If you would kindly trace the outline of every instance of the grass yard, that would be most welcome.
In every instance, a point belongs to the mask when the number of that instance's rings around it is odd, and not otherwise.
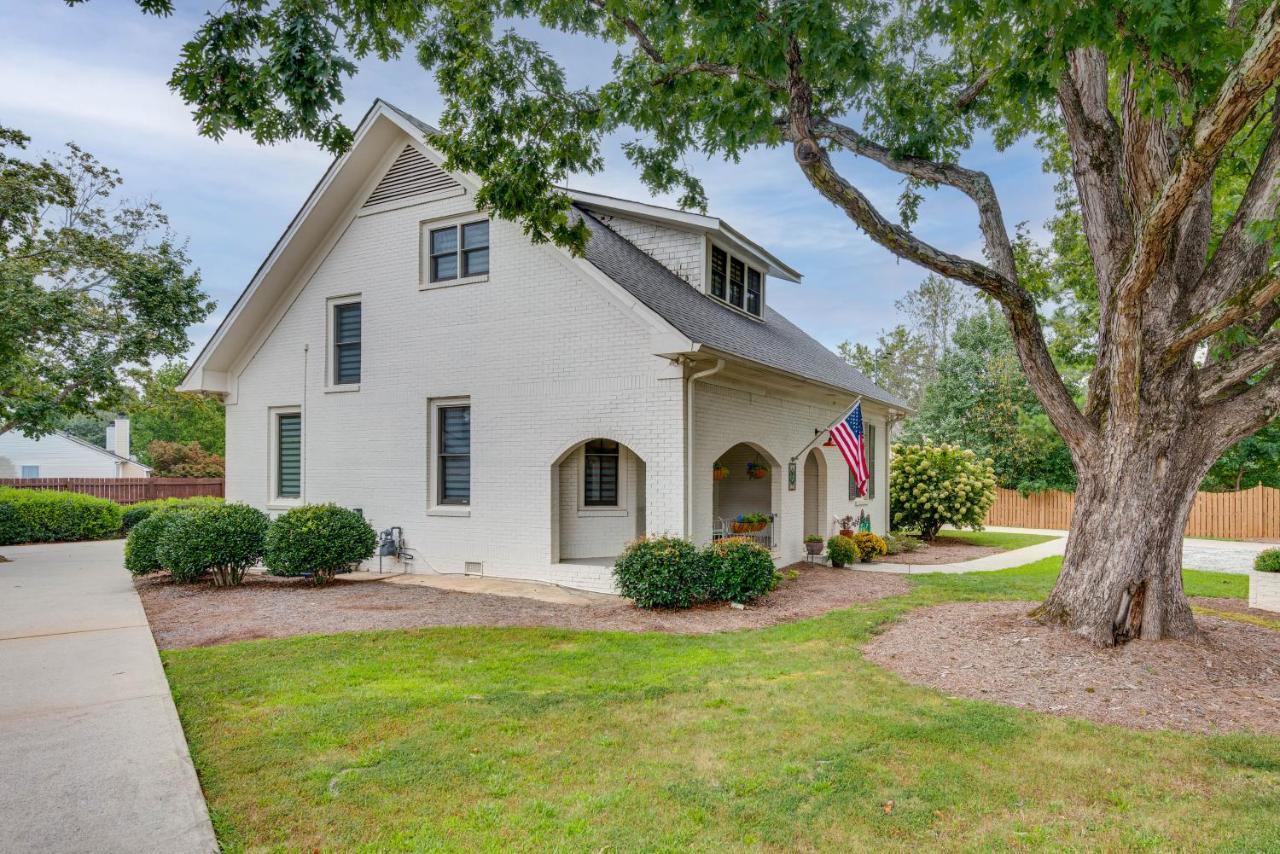
[[[1019,549],[1058,538],[1049,535],[1009,532],[953,530],[947,529],[938,534],[938,539],[943,540],[961,541],[974,545],[1007,550]]]
[[[227,849],[404,850],[917,849],[922,848],[1280,850],[1280,739],[1137,732],[943,696],[908,684],[863,659],[858,648],[879,628],[911,608],[945,601],[1036,598],[1047,593],[1060,564],[1056,557],[1018,569],[974,575],[912,575],[912,593],[821,617],[760,630],[697,637],[533,629],[434,628],[256,641],[162,653],[221,842]],[[1186,586],[1192,596],[1243,596],[1245,578],[1187,571]]]

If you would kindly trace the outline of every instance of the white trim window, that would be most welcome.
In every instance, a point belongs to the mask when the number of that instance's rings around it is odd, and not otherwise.
[[[21,465],[21,479],[38,479],[40,476],[40,469],[39,465]]]
[[[429,510],[442,515],[468,515],[471,502],[471,407],[469,398],[434,399],[430,406],[430,441],[431,465]]]
[[[458,284],[477,280],[488,275],[490,266],[489,220],[481,220],[435,226],[424,224],[426,283],[431,285]]]
[[[362,304],[359,295],[330,299],[329,320],[330,360],[332,365],[329,379],[332,386],[358,386],[361,381],[362,363]]]
[[[621,446],[615,441],[604,439],[594,439],[587,442],[583,449],[583,507],[589,509],[607,508],[614,509],[620,507],[622,465],[621,460]]]
[[[271,505],[289,505],[301,503],[303,494],[303,428],[302,413],[300,407],[280,407],[270,410],[271,426],[271,450],[270,459]]]
[[[710,249],[709,280],[708,292],[713,298],[759,319],[763,312],[765,275],[762,270],[750,265],[742,258],[712,244]]]

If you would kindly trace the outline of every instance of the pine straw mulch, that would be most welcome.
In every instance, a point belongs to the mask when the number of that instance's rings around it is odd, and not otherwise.
[[[1177,729],[1204,733],[1243,730],[1280,734],[1280,631],[1239,621],[1201,615],[1196,619],[1204,637],[1190,641],[1133,642],[1119,648],[1101,649],[1061,628],[1048,628],[1027,617],[1033,602],[948,603],[911,612],[863,648],[867,658],[918,684],[930,686],[951,695],[987,700],[1050,713],[1145,729]],[[1232,600],[1199,600],[1206,605]]]
[[[445,626],[515,626],[639,632],[646,631],[698,634],[763,627],[804,618],[909,591],[909,583],[900,576],[800,563],[783,569],[785,579],[777,590],[741,610],[722,602],[679,611],[640,609],[620,598],[587,605],[556,604],[523,598],[452,591],[380,581],[336,581],[320,588],[303,579],[282,579],[250,574],[239,588],[219,589],[207,584],[175,585],[163,574],[134,581],[158,646],[167,649],[220,644],[243,640],[364,630]]]

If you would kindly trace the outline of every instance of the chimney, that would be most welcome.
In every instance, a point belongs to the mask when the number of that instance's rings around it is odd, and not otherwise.
[[[126,459],[131,459],[130,450],[130,424],[128,418],[116,418],[113,423],[108,425],[106,429],[106,450]]]

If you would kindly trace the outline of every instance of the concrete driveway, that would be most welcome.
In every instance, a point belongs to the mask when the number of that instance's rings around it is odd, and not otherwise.
[[[122,541],[0,547],[11,562],[0,564],[0,852],[208,852],[218,850],[207,810],[145,614],[122,563]]]

